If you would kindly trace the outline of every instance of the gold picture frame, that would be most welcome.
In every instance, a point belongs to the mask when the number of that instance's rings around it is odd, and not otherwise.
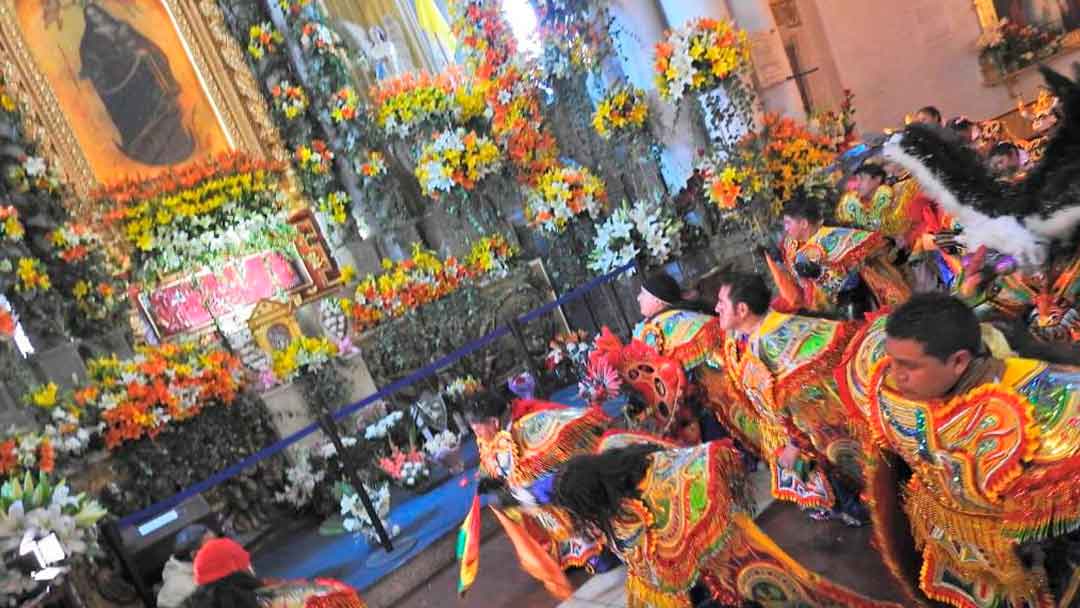
[[[999,14],[995,0],[971,0],[979,20],[981,30],[986,31],[996,26],[1004,15]],[[1063,15],[1066,20],[1062,25],[1066,30],[1061,45],[1066,48],[1075,48],[1080,45],[1080,14],[1080,7],[1074,4],[1069,9],[1069,16]],[[1070,29],[1069,25],[1075,26]]]
[[[224,134],[229,149],[259,158],[286,161],[288,156],[259,87],[245,60],[243,49],[229,32],[217,3],[210,0],[136,0],[135,5],[160,13],[162,6],[175,31],[169,34],[178,37],[184,53],[195,73],[202,95],[212,108],[217,125]],[[76,134],[72,118],[66,115],[49,79],[45,76],[34,55],[39,49],[29,47],[17,14],[23,0],[0,0],[0,69],[11,93],[20,104],[28,134],[41,143],[41,153],[50,159],[60,178],[69,185],[76,201],[84,201],[95,188],[102,185]],[[63,0],[43,0],[39,6],[48,4],[64,6]],[[185,158],[184,164],[203,158]],[[73,213],[81,213],[81,209],[71,208]]]

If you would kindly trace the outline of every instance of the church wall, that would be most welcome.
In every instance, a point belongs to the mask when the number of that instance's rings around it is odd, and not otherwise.
[[[1016,105],[1006,86],[985,86],[980,68],[976,43],[981,31],[976,13],[970,1],[910,0],[906,2],[886,2],[882,0],[813,0],[820,15],[824,34],[838,69],[841,86],[851,89],[856,94],[857,120],[861,131],[866,132],[902,125],[905,114],[929,104],[938,106],[946,119],[962,114],[974,119],[991,118],[1010,111]],[[1015,90],[1030,102],[1042,81],[1035,70],[1026,70],[1018,79]],[[1080,56],[1075,52],[1053,58],[1049,64],[1061,71]]]

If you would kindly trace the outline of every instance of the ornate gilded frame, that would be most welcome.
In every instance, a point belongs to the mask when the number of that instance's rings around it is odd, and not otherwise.
[[[270,158],[285,161],[288,156],[258,85],[245,60],[243,50],[227,29],[222,13],[214,0],[153,0],[163,4],[170,16],[206,94],[233,149],[260,158]],[[0,69],[22,108],[27,131],[43,145],[43,154],[49,157],[77,200],[84,200],[98,184],[66,118],[58,109],[58,102],[49,84],[39,72],[18,26],[10,0],[0,0]]]

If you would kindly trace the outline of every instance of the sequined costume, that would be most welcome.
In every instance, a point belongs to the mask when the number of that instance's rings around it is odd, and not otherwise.
[[[597,537],[577,530],[571,518],[564,510],[546,503],[547,493],[544,488],[557,468],[574,455],[593,452],[605,430],[611,425],[611,419],[599,408],[572,408],[561,404],[537,400],[517,400],[514,404],[514,411],[522,414],[512,419],[508,430],[499,431],[491,439],[477,438],[481,470],[489,477],[504,480],[513,494],[529,496],[528,502],[538,502],[510,509],[512,518],[520,521],[564,568],[584,566],[602,553],[603,544]]]
[[[828,581],[799,565],[767,536],[753,521],[750,501],[746,494],[740,457],[726,440],[688,448],[664,450],[649,455],[650,464],[639,485],[640,497],[623,501],[622,515],[612,522],[618,553],[627,567],[627,607],[632,608],[690,608],[690,589],[696,584],[703,583],[721,604],[737,605],[754,600],[766,606],[793,608],[814,607],[860,608],[892,606],[896,604],[873,601]]]
[[[723,352],[724,370],[736,389],[735,393],[756,416],[762,442],[759,449],[771,468],[772,490],[775,497],[809,507],[832,508],[835,495],[822,469],[814,464],[826,465],[853,488],[857,488],[860,472],[859,444],[853,437],[830,371],[841,359],[852,330],[850,324],[769,311],[759,326],[750,336],[733,334],[725,339]],[[776,455],[789,443],[798,447],[809,470],[806,475],[780,467]]]
[[[638,323],[633,332],[633,338],[642,342],[656,350],[661,355],[673,358],[679,362],[688,373],[707,361],[719,343],[723,333],[715,317],[703,313],[677,309],[668,309]]]
[[[870,461],[865,470],[877,544],[902,583],[915,593],[912,579],[917,575],[918,587],[929,598],[961,608],[1055,607],[1052,590],[1066,587],[1059,583],[1075,574],[1064,564],[1033,558],[1031,548],[1071,541],[1065,537],[1080,527],[1080,487],[1074,483],[1080,460],[1080,370],[1026,359],[976,358],[952,397],[933,401],[909,401],[891,387],[887,374],[890,363],[884,348],[886,316],[873,320],[851,344],[837,376],[850,415],[863,421],[871,434],[866,445],[900,457],[914,473],[902,488],[881,481],[893,473],[881,458]],[[894,502],[898,489],[921,565],[918,569],[906,567],[899,548],[905,544],[887,505]],[[1046,567],[1058,568],[1050,581]]]
[[[317,579],[313,581],[288,581],[268,584],[255,590],[256,601],[263,608],[366,608],[366,604],[352,587],[333,579]],[[193,608],[203,608],[207,599],[198,593],[187,600],[186,606]]]
[[[881,185],[873,193],[868,201],[863,201],[857,191],[848,191],[842,195],[836,209],[836,219],[843,225],[870,231],[882,231],[893,210],[894,193],[893,188],[887,185]]]
[[[825,313],[837,312],[841,292],[853,288],[860,277],[872,293],[880,306],[892,306],[903,302],[911,295],[908,285],[899,272],[883,258],[888,246],[881,233],[854,229],[822,226],[805,242],[798,242],[786,236],[781,247],[782,260],[777,264],[769,258],[771,273],[776,283],[781,286],[782,297],[773,303],[775,308],[787,312],[794,312],[801,309]],[[806,276],[808,267],[813,267],[816,276]],[[784,290],[783,285],[794,284],[795,290]]]

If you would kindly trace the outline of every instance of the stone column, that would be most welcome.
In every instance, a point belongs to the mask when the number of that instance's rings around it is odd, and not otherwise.
[[[707,146],[703,130],[696,120],[695,113],[691,110],[692,104],[684,100],[683,109],[678,112],[673,104],[660,99],[653,79],[654,47],[665,35],[668,25],[656,0],[616,0],[611,7],[611,13],[621,31],[617,43],[621,46],[620,61],[624,72],[634,86],[644,89],[647,93],[652,114],[652,127],[665,149],[662,157],[664,178],[672,192],[679,191],[692,173],[698,150]]]

